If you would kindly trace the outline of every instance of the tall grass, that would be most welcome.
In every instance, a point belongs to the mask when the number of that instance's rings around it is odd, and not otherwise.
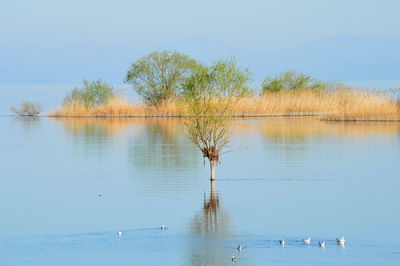
[[[309,89],[266,93],[259,98],[245,98],[240,100],[235,109],[235,114],[239,116],[252,116],[273,114],[288,115],[319,115],[322,119],[340,121],[386,120],[399,120],[400,116],[399,108],[399,104],[386,93],[366,90],[348,89],[336,89],[328,91],[317,91]]]
[[[332,96],[336,101],[334,106],[323,118],[323,119],[335,121],[400,121],[400,104],[388,94],[383,92],[373,92],[365,90],[364,91],[354,90],[345,90],[337,92]]]
[[[157,106],[150,106],[143,104],[131,104],[127,101],[122,99],[112,98],[105,104],[93,107],[88,107],[82,104],[76,103],[71,103],[63,104],[57,111],[50,112],[49,116],[60,117],[119,117],[142,116],[181,116],[184,112],[184,107],[174,102],[166,101]]]
[[[258,116],[289,115],[317,115],[322,119],[336,121],[399,121],[400,117],[400,103],[385,93],[366,90],[348,89],[335,89],[326,91],[307,89],[268,92],[259,97],[246,97],[239,99],[233,110],[234,116],[241,116],[245,117]],[[65,117],[74,116],[99,117],[146,116],[185,116],[187,113],[187,107],[178,101],[166,101],[155,107],[142,104],[131,104],[124,100],[113,98],[105,104],[94,107],[87,107],[81,104],[65,104],[55,111],[49,114],[51,116],[61,116]]]

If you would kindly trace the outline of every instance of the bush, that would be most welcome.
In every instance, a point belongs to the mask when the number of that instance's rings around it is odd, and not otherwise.
[[[21,103],[20,107],[16,108],[17,107],[11,107],[10,110],[16,114],[20,116],[37,116],[41,111],[41,107],[39,104],[28,102],[30,101],[26,101]]]
[[[191,75],[198,65],[196,61],[188,56],[177,52],[165,51],[161,52],[154,52],[144,57],[140,58],[134,63],[131,66],[124,81],[132,85],[133,89],[142,97],[147,104],[153,105],[157,105],[166,100],[172,100],[179,94],[178,91],[185,79]]]
[[[268,77],[263,81],[262,85],[262,89],[263,93],[268,92],[275,92],[285,90],[308,89],[324,89],[328,87],[328,84],[316,80],[310,76],[302,73],[298,73],[293,71],[289,71],[281,74],[273,78]]]
[[[83,105],[88,108],[94,107],[105,104],[111,99],[114,95],[113,87],[99,79],[99,80],[92,82],[87,81],[83,80],[83,88],[77,88],[73,89],[71,93],[64,99],[64,104],[76,104]]]

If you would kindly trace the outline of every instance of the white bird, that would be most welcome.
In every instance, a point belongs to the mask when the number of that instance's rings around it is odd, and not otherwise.
[[[122,236],[122,232],[120,230],[118,233],[119,238],[120,237]]]
[[[344,246],[345,245],[345,241],[346,241],[344,238],[344,236],[340,237],[342,238],[337,238],[336,241],[338,245]]]
[[[303,239],[303,243],[308,244],[312,243],[311,242],[311,238],[309,236],[307,239]]]
[[[324,248],[325,248],[325,241],[319,241],[319,247]]]
[[[231,261],[232,259],[232,263],[236,263],[237,262],[237,258],[234,256],[232,256]]]
[[[163,230],[167,229],[166,228],[165,225],[161,225],[160,229]]]
[[[237,246],[237,250],[240,251],[242,250],[242,246],[240,244]]]
[[[280,245],[283,246],[285,245],[285,241],[283,240],[279,240]]]

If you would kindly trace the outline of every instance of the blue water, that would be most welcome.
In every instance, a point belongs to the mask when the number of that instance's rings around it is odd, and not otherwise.
[[[233,138],[229,149],[235,151],[224,154],[217,168],[217,178],[214,190],[210,187],[208,164],[204,163],[200,152],[186,138],[181,119],[54,119],[48,118],[26,119],[4,116],[0,118],[0,160],[1,164],[0,185],[0,265],[230,265],[232,254],[238,257],[237,265],[400,265],[399,201],[400,197],[400,125],[393,123],[330,123],[304,118],[289,119],[273,118],[231,121]],[[346,247],[336,246],[334,239],[343,235],[347,238]],[[303,244],[301,239],[309,236],[313,239],[310,246]],[[326,249],[318,248],[318,240],[327,240]],[[277,242],[284,238],[287,244],[283,248]],[[239,244],[245,246],[240,253],[234,248]],[[158,229],[163,223],[169,228],[164,231]],[[117,231],[123,231],[122,237],[118,237]]]

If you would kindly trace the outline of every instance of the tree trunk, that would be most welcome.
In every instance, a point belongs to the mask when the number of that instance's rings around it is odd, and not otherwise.
[[[215,161],[211,160],[210,161],[210,180],[214,181],[215,179]]]
[[[216,192],[215,187],[215,180],[211,180],[210,183],[210,195],[215,195]]]

